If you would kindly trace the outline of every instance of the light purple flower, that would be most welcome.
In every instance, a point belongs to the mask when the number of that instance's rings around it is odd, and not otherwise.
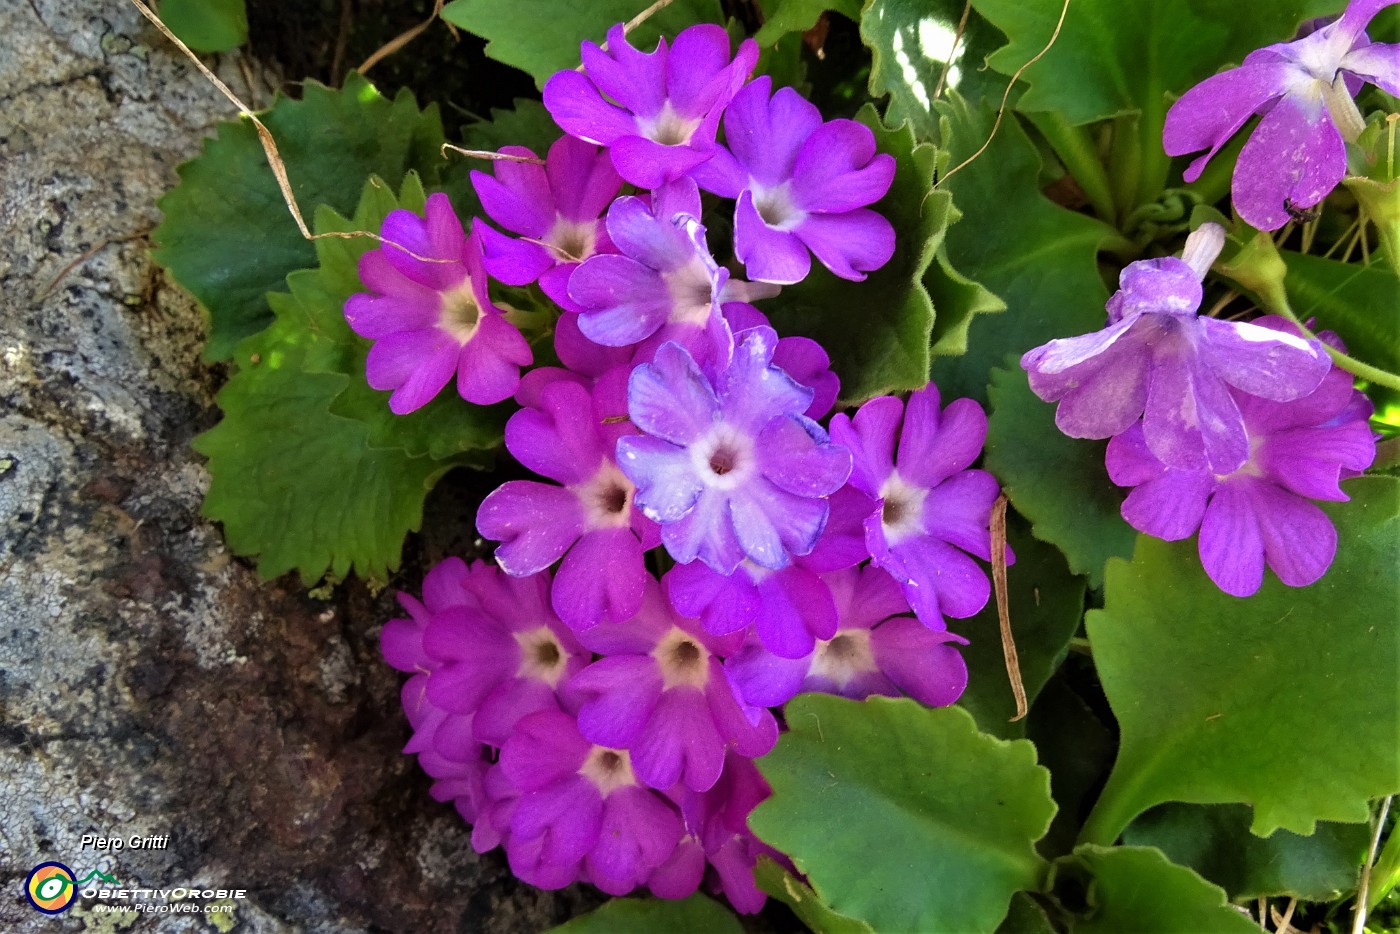
[[[830,638],[818,641],[811,653],[796,659],[779,657],[752,638],[726,664],[726,670],[745,702],[757,706],[779,706],[800,692],[823,692],[859,699],[872,695],[899,696],[903,693],[933,707],[954,703],[966,687],[967,669],[959,651],[950,643],[966,644],[966,639],[942,629],[933,629],[908,616],[909,606],[893,578],[871,565],[862,569],[849,569],[823,576],[837,607],[839,626]]]
[[[785,567],[793,556],[810,553],[828,518],[828,497],[842,486],[850,471],[850,452],[830,442],[825,431],[801,413],[810,405],[813,394],[771,363],[778,337],[769,327],[742,331],[731,363],[711,381],[684,348],[671,342],[660,347],[653,362],[635,368],[629,382],[629,411],[633,424],[645,434],[618,440],[618,463],[637,488],[635,502],[648,517],[662,524],[662,540],[674,560],[685,564],[698,558],[720,573],[731,573],[745,557],[770,570]]]
[[[569,296],[580,309],[579,330],[590,340],[609,347],[625,347],[645,342],[643,358],[649,357],[651,349],[670,339],[679,342],[702,362],[726,361],[732,350],[732,334],[722,312],[723,303],[771,294],[771,289],[729,279],[729,272],[716,264],[706,245],[705,229],[700,223],[700,195],[694,182],[687,178],[670,183],[651,193],[650,202],[638,197],[618,198],[609,209],[606,222],[608,233],[620,253],[592,256],[575,271],[569,283]]]
[[[969,555],[991,560],[990,511],[999,493],[998,483],[987,471],[968,469],[981,452],[986,434],[986,415],[974,400],[956,399],[941,411],[938,388],[932,384],[912,394],[907,406],[895,397],[879,397],[864,404],[852,419],[841,412],[831,418],[832,439],[851,448],[854,460],[851,484],[877,501],[865,522],[866,540],[874,563],[898,580],[910,605],[927,626],[944,629],[943,616],[963,618],[979,613],[990,597],[990,584],[984,570]]]
[[[741,705],[721,667],[721,658],[733,648],[737,639],[720,639],[705,632],[696,621],[679,616],[667,600],[661,587],[654,579],[649,582],[640,613],[627,623],[599,625],[580,635],[587,647],[604,656],[573,676],[567,689],[583,701],[578,709],[579,729],[592,743],[630,751],[632,764],[640,781],[653,788],[668,789],[679,782],[696,791],[707,790],[718,781],[728,747],[749,758],[765,754],[777,740],[777,726],[769,711]]]
[[[1148,445],[1163,462],[1186,470],[1209,466],[1217,473],[1228,473],[1242,467],[1250,452],[1238,406],[1227,386],[1274,401],[1288,401],[1311,393],[1330,369],[1331,361],[1319,343],[1245,322],[1222,321],[1196,314],[1203,296],[1201,280],[1223,244],[1225,234],[1219,225],[1206,223],[1189,236],[1182,260],[1172,257],[1134,262],[1122,271],[1119,290],[1108,300],[1109,326],[1093,334],[1054,340],[1023,355],[1020,365],[1028,371],[1031,389],[1044,401],[1059,401],[1055,422],[1064,433],[1075,438],[1107,438],[1122,432],[1142,417]]]
[[[779,339],[773,354],[773,363],[800,384],[813,390],[813,400],[803,415],[814,420],[820,420],[830,413],[840,393],[840,380],[830,367],[830,356],[817,341],[802,336],[786,336]],[[730,302],[723,306],[724,316],[734,334],[755,327],[771,327],[768,317],[752,305],[740,302]]]
[[[557,304],[575,311],[567,294],[567,282],[580,263],[596,253],[613,252],[601,215],[619,192],[622,183],[604,150],[566,135],[551,145],[544,166],[510,160],[496,161],[493,176],[476,170],[471,173],[472,182],[487,215],[523,240],[505,236],[483,224],[480,229],[485,257],[485,267],[492,277],[518,287],[538,280],[543,291]],[[508,146],[501,149],[502,154],[534,158],[534,153],[524,147]]]
[[[1200,530],[1199,553],[1208,576],[1226,593],[1242,597],[1255,593],[1261,585],[1266,562],[1288,586],[1305,586],[1319,579],[1331,564],[1337,545],[1337,534],[1326,514],[1309,500],[1347,501],[1338,481],[1361,473],[1375,458],[1375,441],[1367,422],[1373,409],[1365,395],[1354,389],[1351,375],[1335,367],[1312,394],[1286,403],[1273,402],[1231,390],[1243,416],[1250,447],[1249,460],[1237,470],[1221,476],[1207,469],[1185,470],[1167,466],[1150,451],[1140,424],[1115,437],[1108,446],[1107,463],[1111,479],[1118,485],[1133,488],[1121,508],[1125,520],[1138,530],[1168,541],[1181,540]],[[1281,318],[1264,318],[1259,326],[1293,331]]]
[[[561,711],[540,712],[522,720],[501,750],[500,773],[520,792],[511,813],[506,848],[513,872],[526,881],[556,889],[581,874],[608,894],[623,895],[644,884],[650,874],[670,858],[683,833],[680,817],[671,801],[639,784],[628,751],[592,744],[581,736],[574,718]]]
[[[406,414],[424,406],[436,396],[456,373],[458,393],[469,402],[488,405],[511,397],[519,383],[519,368],[533,361],[528,342],[489,299],[479,235],[466,235],[446,195],[439,193],[428,197],[424,218],[404,209],[391,211],[380,228],[385,244],[364,254],[359,263],[359,276],[369,292],[355,293],[345,302],[345,317],[356,334],[374,341],[366,362],[367,381],[374,389],[393,390],[389,403],[395,414]]]
[[[643,53],[630,46],[620,23],[608,31],[607,52],[590,42],[580,44],[584,73],[564,69],[548,79],[543,92],[544,104],[559,126],[572,136],[607,147],[621,177],[642,188],[652,188],[681,177],[711,156],[721,111],[748,78],[758,58],[758,47],[751,38],[743,41],[731,63],[729,38],[723,27],[711,24],[694,25],[680,32],[669,47],[664,37],[652,53]]]
[[[523,408],[512,416],[506,427],[506,447],[526,467],[562,485],[512,479],[485,498],[476,517],[481,535],[501,542],[495,559],[506,572],[517,577],[533,575],[563,558],[553,582],[552,603],[556,613],[572,628],[580,631],[603,621],[621,622],[637,614],[647,576],[643,551],[660,543],[657,527],[632,506],[635,487],[612,460],[614,435],[601,433],[592,392],[578,384],[561,378],[541,389],[538,407]],[[621,383],[613,382],[617,408],[625,408]]]
[[[1190,164],[1184,176],[1188,182],[1197,179],[1208,162],[1255,113],[1263,115],[1241,152],[1232,179],[1233,202],[1241,217],[1260,230],[1276,230],[1292,217],[1321,202],[1346,174],[1345,142],[1355,140],[1365,124],[1353,98],[1361,82],[1371,82],[1392,95],[1400,95],[1400,46],[1370,42],[1364,30],[1376,12],[1398,0],[1352,0],[1341,18],[1295,41],[1271,45],[1250,53],[1240,66],[1215,75],[1188,91],[1168,110],[1163,140],[1166,153],[1176,156],[1208,149]]]
[[[894,157],[877,153],[873,133],[862,124],[846,119],[823,122],[818,108],[787,86],[772,94],[769,76],[761,76],[743,88],[728,107],[724,120],[728,149],[720,148],[710,160],[693,169],[693,177],[707,190],[736,200],[734,231],[735,252],[752,280],[786,284],[800,282],[810,270],[810,253],[839,277],[858,281],[890,260],[896,246],[893,226],[882,216],[866,208],[887,194],[895,173]]]

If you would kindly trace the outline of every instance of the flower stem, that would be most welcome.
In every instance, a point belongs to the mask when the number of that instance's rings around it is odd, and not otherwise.
[[[1400,376],[1356,359],[1324,343],[1323,347],[1338,367],[1374,384],[1400,391]],[[1318,341],[1317,336],[1297,317],[1283,295],[1263,296],[1271,310],[1284,316],[1297,326],[1304,337]]]
[[[1111,224],[1116,221],[1116,209],[1107,173],[1099,156],[1097,146],[1085,127],[1071,125],[1066,117],[1057,112],[1039,112],[1025,115],[1043,136],[1061,160],[1070,174],[1080,186],[1099,218]]]

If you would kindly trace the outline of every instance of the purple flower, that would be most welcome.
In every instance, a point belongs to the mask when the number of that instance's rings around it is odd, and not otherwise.
[[[838,277],[863,281],[866,272],[883,266],[894,253],[894,228],[884,217],[866,208],[886,195],[895,174],[895,161],[889,154],[877,154],[873,132],[852,120],[822,121],[819,111],[792,88],[782,87],[770,98],[771,79],[763,75],[744,87],[734,98],[724,118],[728,150],[722,149],[692,172],[704,189],[737,200],[734,225],[735,252],[753,280],[789,284],[805,279],[810,267],[810,252]]]
[[[1335,367],[1312,394],[1286,403],[1272,402],[1231,389],[1243,417],[1249,443],[1250,457],[1239,469],[1221,476],[1205,468],[1188,470],[1167,466],[1149,450],[1142,426],[1137,424],[1108,443],[1107,464],[1112,482],[1132,489],[1121,508],[1125,520],[1138,530],[1168,541],[1181,540],[1200,530],[1199,552],[1207,574],[1224,592],[1241,597],[1255,593],[1261,585],[1266,561],[1286,586],[1305,586],[1319,579],[1331,564],[1338,543],[1335,529],[1323,511],[1309,500],[1347,501],[1338,481],[1361,473],[1375,458],[1375,441],[1367,423],[1373,407],[1364,395],[1353,388],[1351,375]],[[1261,327],[1293,330],[1282,318],[1264,318],[1258,322]]]
[[[745,702],[760,707],[779,706],[800,692],[823,692],[859,699],[872,695],[899,696],[903,693],[933,707],[954,703],[967,685],[967,669],[959,652],[950,643],[966,644],[966,639],[941,629],[933,629],[906,615],[910,609],[896,582],[881,570],[867,566],[823,576],[834,598],[840,622],[832,637],[818,641],[812,652],[798,659],[781,658],[752,638],[724,666]]]
[[[1122,271],[1119,291],[1108,300],[1109,326],[1092,334],[1056,340],[1027,352],[1021,360],[1033,391],[1044,401],[1059,401],[1055,422],[1064,433],[1075,438],[1107,438],[1127,430],[1141,416],[1148,445],[1163,462],[1186,470],[1209,466],[1219,474],[1239,469],[1250,455],[1238,404],[1226,386],[1274,401],[1290,401],[1313,392],[1332,365],[1321,344],[1249,323],[1224,321],[1196,315],[1202,296],[1201,279],[1225,242],[1221,226],[1207,222],[1189,236],[1182,260],[1172,257],[1134,262]]]
[[[671,556],[683,564],[698,558],[720,573],[731,573],[745,557],[768,569],[786,567],[792,556],[810,553],[828,518],[827,497],[841,487],[850,472],[850,452],[830,442],[825,431],[801,413],[811,404],[813,393],[771,363],[777,338],[772,329],[760,327],[741,332],[731,364],[711,381],[684,348],[671,342],[660,347],[652,363],[636,367],[629,381],[629,411],[633,424],[645,434],[618,440],[618,463],[637,488],[636,503],[648,517],[662,524],[662,540]]]
[[[759,641],[772,653],[788,659],[809,656],[817,639],[831,639],[837,628],[837,608],[821,573],[853,566],[870,557],[864,539],[863,521],[871,508],[869,498],[847,485],[830,498],[830,520],[810,555],[797,557],[787,567],[773,571],[745,559],[731,575],[720,574],[701,561],[677,565],[666,575],[665,583],[674,607],[685,616],[698,617],[709,633],[726,636],[754,625]]]
[[[515,874],[529,883],[556,889],[581,874],[608,894],[623,895],[639,886],[672,855],[682,835],[681,819],[671,801],[639,784],[628,751],[592,744],[581,736],[574,718],[560,711],[548,711],[524,718],[501,749],[500,772],[519,793],[510,816],[506,850]]]
[[[634,486],[612,461],[614,435],[603,436],[595,415],[595,401],[588,389],[562,378],[541,389],[538,407],[523,408],[508,420],[505,446],[523,465],[563,486],[527,480],[508,481],[485,498],[477,514],[477,528],[483,536],[502,542],[495,559],[507,573],[517,577],[533,575],[563,558],[553,583],[552,601],[555,611],[572,629],[583,630],[602,621],[620,622],[637,614],[646,579],[643,551],[660,543],[656,526],[632,506]],[[615,384],[616,407],[624,408],[620,384]]]
[[[370,292],[352,294],[345,304],[345,316],[354,332],[375,342],[368,355],[365,375],[374,389],[394,390],[388,403],[395,414],[406,414],[424,406],[436,396],[456,372],[458,393],[469,402],[488,405],[511,397],[519,383],[519,368],[533,361],[528,343],[489,298],[479,234],[466,235],[445,194],[437,193],[427,198],[425,218],[403,209],[391,211],[380,228],[385,244],[365,254],[359,262],[359,276]]]
[[[830,357],[817,341],[799,336],[780,337],[773,354],[773,363],[800,384],[813,389],[813,401],[802,414],[815,421],[825,417],[835,405],[840,391],[840,380],[830,368]],[[756,327],[769,327],[770,323],[766,315],[752,305],[731,301],[723,306],[725,319],[734,333]]]
[[[696,621],[682,617],[670,606],[659,583],[650,580],[639,614],[627,623],[599,625],[581,635],[587,647],[604,656],[573,676],[567,688],[583,701],[578,711],[580,732],[593,743],[629,751],[638,778],[651,788],[668,789],[679,782],[698,792],[712,787],[720,776],[727,747],[749,758],[769,752],[777,738],[777,725],[768,710],[744,707],[736,698],[720,664],[736,640],[722,640],[705,633]]]
[[[1400,95],[1400,46],[1370,42],[1364,30],[1377,11],[1397,0],[1352,0],[1341,18],[1295,41],[1271,45],[1250,53],[1240,66],[1215,75],[1188,91],[1168,110],[1163,140],[1166,153],[1176,156],[1208,149],[1190,164],[1184,176],[1188,182],[1197,179],[1208,162],[1255,113],[1263,115],[1241,152],[1232,179],[1233,202],[1241,217],[1260,230],[1275,230],[1320,201],[1336,187],[1346,173],[1345,141],[1354,141],[1365,125],[1353,98],[1362,81],[1373,83],[1392,95]]]
[[[831,421],[832,438],[852,449],[854,460],[851,484],[877,501],[865,522],[866,540],[874,563],[898,580],[910,605],[927,626],[944,629],[944,615],[963,619],[980,611],[991,595],[987,574],[968,554],[990,561],[990,510],[1000,491],[996,480],[986,471],[967,469],[980,454],[986,436],[986,415],[975,401],[957,398],[941,411],[938,388],[932,384],[910,396],[907,407],[895,397],[880,397],[863,404],[853,419],[839,412]]]
[[[539,280],[542,290],[557,304],[575,311],[567,294],[568,280],[580,263],[596,253],[613,252],[601,215],[619,192],[622,183],[605,152],[570,136],[563,136],[551,146],[544,166],[507,160],[496,162],[493,176],[474,170],[470,178],[487,214],[504,228],[523,237],[518,240],[500,234],[485,224],[480,228],[485,255],[485,267],[491,276],[507,284],[519,286]],[[534,158],[534,153],[522,147],[508,146],[501,149],[502,154]]]
[[[727,360],[732,348],[732,334],[721,311],[724,302],[771,294],[771,290],[729,279],[728,271],[716,265],[705,242],[705,229],[700,223],[700,195],[694,182],[687,178],[670,183],[652,193],[650,203],[639,197],[619,198],[608,211],[606,225],[611,239],[622,255],[596,255],[582,264],[569,281],[569,294],[575,306],[582,309],[578,327],[589,340],[610,347],[625,347],[647,341],[647,351],[670,339],[679,342],[703,362]]]
[[[620,24],[609,30],[606,51],[587,41],[580,45],[585,72],[559,71],[548,80],[543,91],[544,104],[560,127],[574,137],[609,147],[613,162],[622,178],[642,188],[653,188],[683,176],[711,156],[721,111],[748,78],[758,58],[758,48],[752,39],[743,41],[731,63],[729,37],[721,25],[701,24],[682,30],[669,47],[663,38],[653,53],[642,53],[630,45]]]

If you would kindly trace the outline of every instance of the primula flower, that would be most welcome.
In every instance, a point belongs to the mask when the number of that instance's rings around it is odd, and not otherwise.
[[[519,368],[533,362],[529,344],[489,299],[480,239],[476,232],[466,235],[446,195],[439,193],[428,197],[423,218],[402,208],[389,213],[380,229],[384,245],[366,253],[359,262],[359,276],[369,292],[355,293],[345,302],[345,319],[356,333],[375,342],[367,357],[366,376],[372,388],[393,391],[388,404],[395,414],[406,414],[424,406],[436,396],[456,373],[458,393],[469,402],[488,405],[511,397],[519,383]]]
[[[620,176],[641,188],[652,188],[681,177],[713,154],[719,118],[725,106],[748,78],[758,58],[758,47],[752,39],[744,39],[731,63],[729,38],[723,27],[711,24],[694,25],[680,32],[669,47],[664,37],[652,53],[643,53],[631,46],[620,23],[608,31],[606,51],[590,42],[580,44],[584,73],[562,70],[548,79],[543,92],[544,104],[561,129],[580,139],[607,146]]]
[[[1255,113],[1263,116],[1240,153],[1232,178],[1232,200],[1241,217],[1259,230],[1276,230],[1292,217],[1322,201],[1346,175],[1345,141],[1354,141],[1365,125],[1353,98],[1362,81],[1373,83],[1392,95],[1400,95],[1400,46],[1370,42],[1364,30],[1376,12],[1397,0],[1352,0],[1341,18],[1297,40],[1268,46],[1250,53],[1240,66],[1215,75],[1187,91],[1168,111],[1163,139],[1166,153],[1176,156],[1204,149],[1208,152],[1194,160],[1183,175],[1188,183],[1198,178],[1210,160]]]
[[[823,576],[837,607],[839,626],[830,638],[818,641],[811,653],[797,659],[780,658],[752,637],[726,664],[726,670],[746,703],[762,707],[781,705],[800,692],[823,692],[859,699],[872,695],[898,696],[905,694],[933,707],[954,703],[967,685],[967,666],[953,643],[967,644],[965,639],[940,628],[935,630],[908,616],[909,607],[896,582],[881,570],[868,566]]]
[[[852,419],[841,412],[831,418],[832,439],[852,449],[854,462],[850,483],[876,501],[865,522],[866,540],[875,565],[886,570],[900,584],[910,605],[926,625],[942,630],[944,616],[967,617],[980,611],[991,595],[987,574],[968,554],[991,560],[990,511],[1000,491],[996,480],[986,471],[967,469],[981,452],[986,434],[986,415],[974,400],[956,399],[941,411],[938,388],[932,384],[912,394],[906,406],[895,397],[879,397],[864,404]]]
[[[1351,375],[1334,367],[1313,394],[1282,404],[1231,390],[1241,411],[1249,441],[1250,457],[1239,469],[1222,475],[1205,468],[1185,470],[1165,465],[1148,447],[1140,424],[1117,436],[1108,445],[1107,466],[1113,483],[1133,488],[1121,508],[1124,517],[1135,529],[1169,541],[1184,539],[1199,530],[1199,553],[1207,574],[1225,592],[1243,598],[1260,588],[1266,561],[1286,586],[1305,586],[1319,579],[1331,564],[1337,547],[1336,530],[1323,511],[1309,500],[1347,501],[1338,481],[1366,470],[1375,457],[1375,441],[1367,422],[1373,409],[1365,395],[1354,389]],[[1289,332],[1294,329],[1281,318],[1260,319],[1259,325]]]
[[[649,348],[671,339],[683,344],[701,361],[726,361],[732,349],[732,333],[722,313],[723,303],[771,294],[771,290],[730,279],[727,271],[716,264],[706,245],[698,188],[691,179],[678,180],[652,192],[650,203],[639,197],[618,198],[608,211],[606,225],[611,239],[622,255],[606,254],[591,257],[574,272],[568,287],[574,306],[580,308],[579,329],[590,340],[609,347],[631,346],[650,339]]]
[[[573,676],[567,689],[582,701],[578,711],[579,729],[592,743],[630,751],[632,765],[641,782],[655,789],[669,789],[678,782],[697,792],[711,788],[720,776],[727,747],[750,758],[766,754],[777,740],[777,725],[768,710],[744,707],[736,697],[720,663],[738,640],[721,639],[704,632],[697,621],[681,617],[668,602],[660,585],[650,579],[640,613],[629,622],[595,627],[580,635],[587,647],[604,656]]]
[[[685,564],[698,558],[720,573],[729,574],[746,557],[764,568],[786,567],[792,556],[810,553],[828,518],[827,497],[841,487],[850,472],[850,452],[830,442],[824,429],[802,414],[811,403],[813,393],[771,363],[778,337],[769,327],[742,331],[731,363],[711,381],[684,348],[671,342],[660,347],[652,363],[636,367],[629,381],[629,411],[633,424],[645,434],[618,440],[618,465],[637,487],[636,503],[648,517],[662,524],[662,540],[674,560]]]
[[[873,132],[852,120],[823,121],[817,108],[787,86],[772,94],[769,76],[762,76],[745,86],[735,97],[724,115],[727,146],[692,172],[704,189],[737,200],[734,225],[735,252],[752,280],[788,284],[803,280],[810,269],[810,252],[837,276],[857,281],[889,261],[895,248],[894,228],[884,217],[866,208],[886,195],[895,174],[895,160],[889,154],[877,154]]]
[[[1224,243],[1224,231],[1218,224],[1204,224],[1189,236],[1182,258],[1169,257],[1133,262],[1122,271],[1119,290],[1108,300],[1109,326],[1092,334],[1054,340],[1023,355],[1020,365],[1028,371],[1031,389],[1044,401],[1059,401],[1055,422],[1064,434],[1078,438],[1107,438],[1127,430],[1141,416],[1147,444],[1162,462],[1185,470],[1209,467],[1218,474],[1238,470],[1249,456],[1248,441],[1236,399],[1227,386],[1273,401],[1291,401],[1313,392],[1332,365],[1320,343],[1250,323],[1218,320],[1196,314],[1203,295],[1201,281]]]
[[[644,883],[654,870],[670,858],[681,838],[683,825],[673,803],[638,783],[628,750],[592,744],[581,736],[574,718],[560,711],[540,712],[522,720],[501,749],[500,773],[520,793],[510,814],[506,848],[513,872],[526,881],[547,888],[557,888],[582,875],[609,894],[623,895]]]
[[[510,285],[524,285],[539,280],[541,289],[557,304],[575,311],[566,291],[569,278],[580,263],[596,253],[613,251],[601,216],[618,193],[622,184],[605,151],[567,135],[551,145],[544,166],[504,159],[494,165],[494,176],[474,170],[470,177],[487,215],[506,229],[525,239],[507,237],[484,225],[480,228],[485,256],[485,268],[495,278]],[[535,159],[534,153],[524,147],[508,146],[499,150],[503,154]]]
[[[643,553],[660,542],[657,527],[631,506],[635,487],[612,460],[615,435],[603,436],[595,416],[594,399],[587,388],[560,378],[540,390],[538,407],[521,408],[508,422],[505,434],[506,447],[520,463],[563,486],[528,480],[509,480],[486,497],[477,513],[477,528],[484,537],[502,542],[496,552],[496,561],[507,573],[519,577],[535,574],[563,557],[553,583],[552,604],[557,613],[572,629],[581,630],[603,621],[620,622],[636,615],[647,579]],[[615,382],[616,407],[625,412],[622,384]]]

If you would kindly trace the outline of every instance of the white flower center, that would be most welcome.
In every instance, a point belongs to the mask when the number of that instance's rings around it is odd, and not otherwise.
[[[928,489],[908,483],[894,470],[880,488],[879,495],[883,502],[881,516],[883,529],[887,543],[891,546],[908,537],[921,534],[925,531],[923,520],[923,506],[928,493]]]
[[[708,681],[710,654],[695,637],[674,626],[669,633],[659,641],[651,654],[657,661],[663,676],[664,688],[669,689],[681,686],[688,686],[703,689]]]
[[[517,677],[543,681],[553,688],[557,687],[565,672],[568,654],[556,635],[545,625],[529,630],[515,633],[514,637],[521,650],[521,661],[516,673]]]
[[[581,222],[569,220],[561,215],[556,215],[556,221],[545,239],[548,249],[558,263],[581,262],[594,254],[596,250],[597,234],[597,223],[593,221]]]
[[[828,641],[818,641],[809,671],[811,675],[828,679],[843,689],[858,676],[879,670],[871,648],[869,630],[859,629],[843,630]]]
[[[450,335],[460,344],[464,344],[471,340],[478,326],[482,312],[473,292],[470,278],[466,278],[454,288],[440,293],[440,310],[438,327]]]
[[[754,184],[752,189],[755,208],[765,223],[775,229],[786,231],[795,227],[806,217],[806,213],[798,208],[792,200],[790,182],[786,181],[772,189]]]
[[[719,422],[706,435],[692,444],[689,449],[694,469],[701,481],[711,488],[725,491],[732,490],[741,485],[751,477],[756,468],[756,461],[753,440],[727,423]]]
[[[625,527],[630,521],[632,500],[635,488],[615,464],[605,461],[594,475],[571,489],[578,497],[584,511],[585,530]]]
[[[688,144],[694,132],[702,121],[698,118],[685,118],[676,113],[669,100],[663,103],[662,108],[655,116],[638,120],[638,125],[644,136],[660,144],[671,146]]]
[[[604,798],[620,788],[628,787],[637,784],[628,751],[595,746],[590,751],[578,773],[593,783]]]

